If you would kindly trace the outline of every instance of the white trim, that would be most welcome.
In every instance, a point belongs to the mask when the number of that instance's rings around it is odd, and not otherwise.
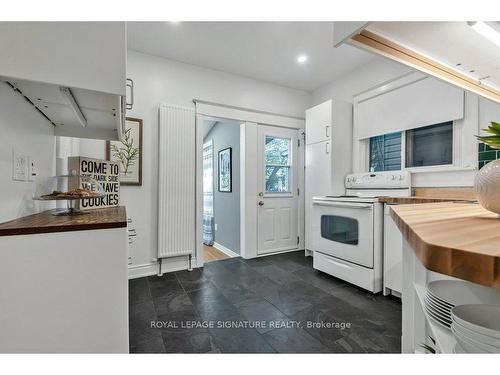
[[[257,256],[257,198],[259,190],[257,179],[258,171],[257,154],[258,156],[258,124],[253,122],[246,122],[240,125],[240,216],[240,250],[242,258],[253,258]]]
[[[364,91],[354,95],[353,98],[353,103],[360,103],[367,100],[378,96],[395,90],[424,79],[428,77],[428,75],[418,72],[413,71],[384,82]]]
[[[216,242],[214,242],[213,247],[218,250],[222,252],[232,258],[235,257],[240,257],[240,255],[226,247]]]
[[[148,276],[157,275],[159,270],[158,264],[156,263],[153,263],[149,264],[145,264],[139,265],[129,266],[128,271],[128,279],[134,279]]]
[[[196,107],[196,113],[199,115],[228,119],[245,122],[253,122],[261,124],[278,126],[297,129],[304,128],[305,120],[304,118],[288,116],[288,115],[277,114],[250,109],[228,106],[222,104],[214,103],[198,100],[194,100]]]
[[[309,250],[305,250],[304,247],[304,246],[299,247],[291,249],[281,250],[276,251],[272,252],[261,253],[256,256],[259,257],[263,257],[267,256],[276,255],[284,253],[300,251],[311,251]],[[306,255],[306,252],[305,257],[310,255]]]

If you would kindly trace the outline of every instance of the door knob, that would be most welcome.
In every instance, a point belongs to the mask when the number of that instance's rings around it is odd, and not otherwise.
[[[258,205],[259,203],[259,206],[263,206],[264,205],[264,201],[259,201]]]

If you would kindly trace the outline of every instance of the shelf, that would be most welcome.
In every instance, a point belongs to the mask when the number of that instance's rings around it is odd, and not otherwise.
[[[449,354],[453,353],[456,341],[451,331],[434,322],[429,316],[425,310],[425,302],[426,288],[422,286],[414,284],[414,287],[420,303],[424,315],[428,325],[434,336],[433,338],[435,339],[437,347],[440,353]]]

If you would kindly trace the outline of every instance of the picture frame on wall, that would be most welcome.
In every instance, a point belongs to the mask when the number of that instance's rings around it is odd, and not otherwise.
[[[232,192],[232,147],[227,148],[223,149],[218,152],[218,191],[228,193]]]
[[[125,132],[122,141],[106,141],[106,159],[110,161],[118,162],[120,166],[120,185],[127,186],[142,186],[142,166],[143,144],[143,120],[138,118],[126,117]]]

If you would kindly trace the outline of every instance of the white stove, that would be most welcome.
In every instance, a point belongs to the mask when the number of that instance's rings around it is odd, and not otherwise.
[[[313,264],[314,268],[330,274],[376,293],[382,291],[383,235],[383,204],[378,201],[380,196],[411,196],[410,174],[408,172],[392,171],[355,174],[348,175],[345,181],[346,195],[329,195],[313,197],[312,229],[314,258]]]

